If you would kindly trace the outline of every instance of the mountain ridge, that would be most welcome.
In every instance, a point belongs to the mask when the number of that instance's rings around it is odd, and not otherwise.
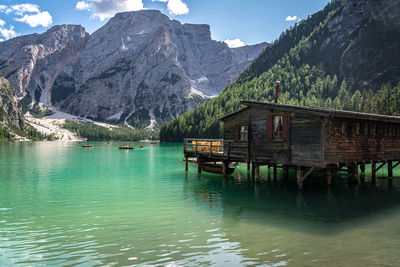
[[[210,25],[202,24],[182,24],[155,10],[118,13],[103,26],[91,34],[87,33],[81,25],[57,25],[42,34],[35,34],[13,38],[0,44],[0,69],[15,88],[19,97],[24,97],[26,102],[38,102],[71,114],[96,120],[123,123],[140,128],[154,126],[177,116],[218,94],[240,74],[267,45],[266,43],[232,49],[222,42],[211,40]]]

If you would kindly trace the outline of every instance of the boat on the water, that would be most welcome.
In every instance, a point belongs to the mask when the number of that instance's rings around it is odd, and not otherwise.
[[[143,145],[140,145],[140,148],[143,148]]]
[[[158,142],[150,142],[150,144],[158,144]]]
[[[85,145],[82,145],[83,148],[89,148],[94,146],[90,144],[89,144]]]
[[[124,146],[120,146],[119,149],[132,150],[136,148],[134,147],[132,147],[128,145]]]
[[[202,166],[202,170],[206,172],[218,174],[223,174],[223,165],[221,164],[207,163],[203,163]],[[233,173],[235,169],[236,168],[230,167],[228,167],[227,171],[227,175],[229,175]]]

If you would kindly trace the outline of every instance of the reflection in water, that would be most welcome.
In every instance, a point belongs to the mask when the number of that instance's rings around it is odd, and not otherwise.
[[[180,144],[161,144],[132,151],[120,151],[117,144],[107,144],[96,143],[94,149],[84,149],[73,144],[44,143],[0,144],[0,266],[7,266],[16,264],[35,265],[161,265],[203,266],[270,265],[274,266],[291,265],[383,265],[398,265],[397,249],[400,242],[400,231],[397,225],[400,218],[399,179],[388,184],[388,180],[378,179],[375,186],[371,186],[369,173],[360,177],[361,183],[357,186],[349,186],[345,178],[336,179],[333,188],[325,188],[321,177],[315,176],[306,183],[302,193],[297,190],[293,175],[288,182],[283,182],[280,169],[275,179],[262,168],[262,184],[254,184],[244,165],[228,178],[205,173],[199,175],[194,165],[185,173],[182,159],[182,148]]]

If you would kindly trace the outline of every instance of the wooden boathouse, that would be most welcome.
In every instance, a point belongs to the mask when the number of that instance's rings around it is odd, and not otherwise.
[[[303,181],[312,173],[316,171],[324,171],[326,175],[326,182],[329,186],[332,178],[339,170],[346,170],[353,178],[355,183],[358,179],[358,168],[365,172],[365,164],[372,164],[372,181],[375,182],[377,171],[386,165],[389,178],[393,177],[393,168],[399,165],[400,155],[400,117],[346,111],[324,108],[306,107],[282,104],[251,101],[241,101],[243,108],[220,119],[224,123],[223,140],[184,139],[184,151],[187,171],[188,158],[193,157],[197,158],[199,173],[205,162],[220,162],[223,166],[223,174],[227,174],[229,164],[233,162],[246,162],[249,170],[251,164],[255,181],[258,182],[260,166],[265,165],[274,168],[274,176],[278,166],[283,168],[285,178],[289,169],[295,169],[299,188],[303,188]]]

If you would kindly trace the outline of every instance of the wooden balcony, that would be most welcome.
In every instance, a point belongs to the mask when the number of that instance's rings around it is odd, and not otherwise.
[[[205,157],[211,159],[222,160],[224,155],[223,151],[223,147],[224,139],[199,139],[185,138],[184,141],[184,153],[185,157],[196,157],[200,156]]]

